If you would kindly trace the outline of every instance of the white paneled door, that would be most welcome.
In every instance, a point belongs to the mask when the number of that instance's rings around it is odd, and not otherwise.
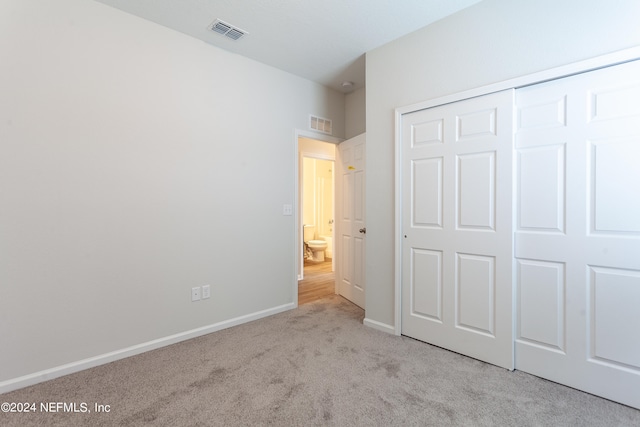
[[[517,90],[516,152],[517,156],[516,282],[517,286],[516,365],[518,369],[632,406],[640,409],[640,62],[629,63]]]
[[[411,113],[402,117],[402,326],[402,334],[509,369],[513,369],[513,245],[512,233],[513,121],[514,90],[509,90]]]
[[[339,201],[337,214],[338,224],[337,252],[339,257],[336,269],[337,292],[363,309],[365,305],[365,276],[364,272],[365,250],[365,171],[365,148],[366,138],[363,134],[343,142],[338,145],[336,197]]]

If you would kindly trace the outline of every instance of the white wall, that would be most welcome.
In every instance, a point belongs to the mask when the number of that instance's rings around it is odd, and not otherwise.
[[[294,129],[306,129],[309,113],[332,119],[335,136],[344,136],[344,95],[316,84],[219,49],[96,2],[84,0],[3,0],[0,4],[0,270],[0,392],[25,376],[165,337],[253,313],[293,304],[296,264],[293,216],[282,216],[283,204],[294,203],[296,148]],[[194,303],[190,302],[190,287],[211,284],[211,299]],[[254,241],[272,242],[268,252]]]
[[[368,53],[366,59],[367,187],[366,202],[367,213],[366,318],[391,327],[394,323],[394,108],[455,93],[631,47],[640,45],[640,2],[633,0],[606,1],[602,0],[542,0],[538,1],[484,0],[478,4]]]
[[[329,224],[329,220],[333,219],[333,208],[334,202],[333,187],[333,161],[320,159],[309,157],[303,157],[302,168],[303,172],[302,187],[302,224],[314,226],[315,239],[319,238],[319,236],[331,234],[331,224]]]
[[[345,124],[346,128],[345,135],[347,139],[354,137],[363,133],[366,131],[366,91],[364,87],[350,93],[345,96]]]
[[[317,203],[316,208],[318,212],[316,224],[316,230],[318,237],[332,235],[333,227],[332,223],[334,208],[334,188],[333,177],[334,161],[316,159],[315,163],[316,177],[315,175],[316,187],[316,193]]]

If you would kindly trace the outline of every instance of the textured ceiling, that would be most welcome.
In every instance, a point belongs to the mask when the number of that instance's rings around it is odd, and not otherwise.
[[[476,3],[481,0],[119,0],[95,0],[202,40],[216,46],[344,92],[349,91],[341,86],[342,81],[354,82],[353,90],[364,86],[365,78],[364,53]],[[207,27],[217,18],[250,33],[236,41],[210,31]]]

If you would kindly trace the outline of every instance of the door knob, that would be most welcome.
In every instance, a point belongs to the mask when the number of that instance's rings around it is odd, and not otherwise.
[[[366,234],[366,228],[363,228],[359,229],[359,232],[365,234]]]

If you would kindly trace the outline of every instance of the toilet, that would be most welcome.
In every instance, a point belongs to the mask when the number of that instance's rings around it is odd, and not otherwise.
[[[314,240],[315,234],[315,225],[303,225],[304,242],[305,242],[312,253],[311,261],[316,262],[323,262],[325,259],[325,251],[327,248],[327,242],[324,240]]]

